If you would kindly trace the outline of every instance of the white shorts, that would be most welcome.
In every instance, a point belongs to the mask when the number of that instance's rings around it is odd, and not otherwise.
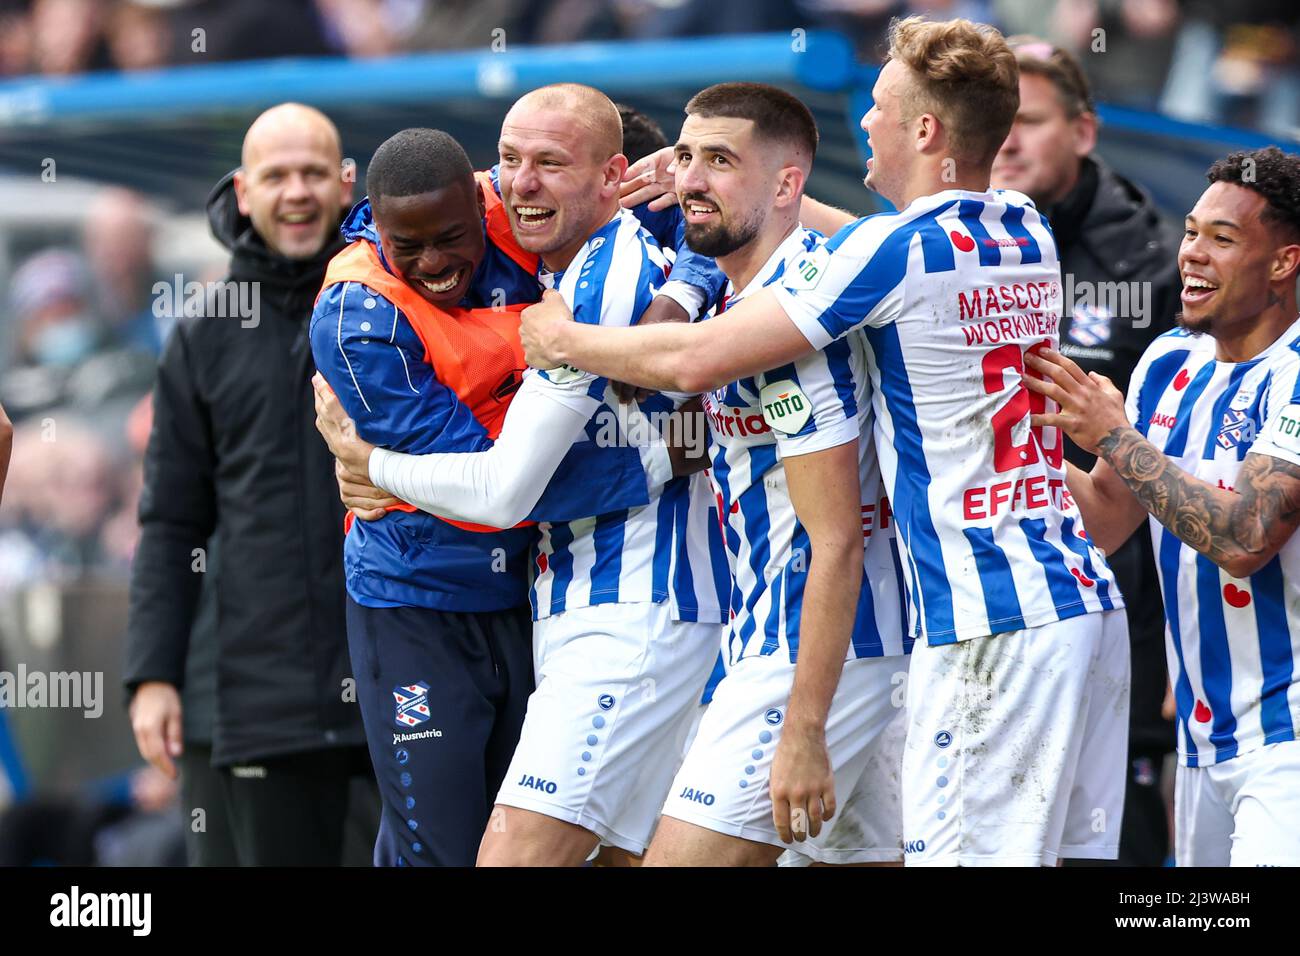
[[[1300,741],[1286,741],[1266,745],[1212,766],[1192,768],[1178,765],[1175,786],[1175,859],[1177,866],[1300,866]]]
[[[534,623],[534,659],[537,687],[529,699],[521,735],[496,803],[526,809],[581,826],[597,835],[602,842],[637,854],[644,853],[680,759],[680,748],[672,744],[687,732],[718,651],[721,625],[675,622],[667,603],[606,604],[568,610]]]
[[[781,734],[795,667],[784,654],[742,658],[719,684],[663,807],[663,814],[724,834],[785,849],[774,827],[768,772]],[[904,657],[858,659],[846,662],[830,710],[826,731],[838,806],[836,820],[874,755],[886,766],[889,758],[875,746],[899,712],[908,659]],[[896,803],[882,799],[857,803],[851,817],[858,822],[856,832],[849,823],[832,843],[835,826],[824,827],[820,835],[799,845],[800,854],[828,862],[864,862],[897,860],[899,823]],[[883,792],[891,785],[887,778],[880,787]]]
[[[777,861],[779,866],[802,867],[815,863],[838,865],[868,863],[899,863],[903,862],[901,790],[901,766],[906,727],[906,712],[900,708],[871,746],[863,772],[847,797],[837,796],[837,813],[831,821],[829,834],[815,846],[803,843],[785,851]]]
[[[908,732],[903,761],[904,858],[908,865],[986,865],[1053,866],[1059,857],[1110,859],[1117,857],[1125,786],[1129,696],[1128,622],[1122,609],[1088,614],[1032,628],[940,646],[915,645],[907,698]]]

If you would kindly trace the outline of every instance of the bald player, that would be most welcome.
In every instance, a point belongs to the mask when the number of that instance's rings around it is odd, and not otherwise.
[[[231,251],[229,278],[199,317],[182,318],[167,341],[158,374],[140,510],[142,535],[133,570],[124,682],[131,697],[131,721],[141,755],[169,776],[181,773],[191,863],[224,865],[339,865],[350,783],[370,774],[357,706],[347,694],[350,672],[343,621],[342,520],[329,453],[315,433],[307,323],[328,262],[341,246],[338,225],[351,197],[351,185],[342,175],[339,133],[327,117],[306,105],[284,104],[266,111],[251,126],[243,143],[242,166],[220,182],[207,202],[213,234]],[[214,687],[215,702],[190,695],[195,686]],[[220,570],[209,564],[209,539],[220,554]],[[203,591],[208,623],[196,627]],[[192,718],[211,710],[211,726]]]
[[[600,841],[636,855],[645,850],[681,753],[672,742],[686,731],[718,649],[727,579],[726,560],[709,490],[698,478],[649,477],[649,504],[562,521],[534,509],[543,493],[573,483],[593,500],[601,484],[591,470],[570,468],[569,450],[594,441],[599,456],[615,456],[633,432],[647,429],[647,415],[674,410],[671,398],[659,395],[622,412],[607,380],[565,369],[527,375],[513,399],[494,447],[480,452],[406,455],[367,445],[341,426],[338,409],[322,408],[323,430],[348,470],[440,518],[508,528],[532,512],[541,520],[531,592],[537,688],[529,699],[521,735],[477,856],[480,865],[581,865]],[[562,295],[580,321],[615,327],[637,323],[664,282],[669,257],[617,198],[626,166],[618,111],[604,95],[588,87],[566,84],[533,91],[511,107],[499,140],[501,196],[517,243],[541,259],[540,282]],[[347,405],[346,382],[338,397]]]

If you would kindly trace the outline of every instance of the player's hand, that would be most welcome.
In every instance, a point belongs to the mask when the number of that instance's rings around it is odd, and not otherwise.
[[[1056,402],[1060,411],[1031,415],[1031,426],[1059,427],[1081,448],[1095,455],[1101,440],[1114,429],[1129,427],[1123,396],[1108,378],[1094,372],[1085,374],[1077,364],[1052,349],[1025,352],[1026,371],[1022,377],[1023,383],[1030,389]]]
[[[525,353],[525,359],[529,366],[540,369],[549,370],[565,364],[559,342],[567,325],[573,321],[573,314],[561,295],[553,290],[545,290],[539,303],[527,307],[522,311],[520,334]]]
[[[346,414],[333,391],[318,371],[312,379],[315,397],[316,426],[336,458],[352,474],[368,482],[368,467],[370,454],[375,447],[358,436],[354,422]]]
[[[818,836],[823,822],[832,818],[836,809],[833,775],[824,733],[821,729],[808,730],[788,724],[782,735],[773,759],[770,781],[774,823],[779,837],[785,843]]]
[[[182,707],[179,693],[173,685],[160,681],[147,681],[138,686],[129,707],[129,715],[138,750],[142,757],[170,779],[177,778],[177,769],[173,761],[182,754]]]
[[[371,484],[368,476],[354,473],[340,460],[336,460],[335,468],[341,499],[346,508],[361,520],[372,521],[383,517],[389,508],[402,503],[401,501]]]
[[[691,317],[677,301],[666,295],[656,295],[640,316],[637,325],[642,326],[670,322],[689,322]],[[655,394],[654,390],[639,387],[620,382],[610,382],[615,394],[621,403],[626,404],[643,401],[651,395]]]
[[[660,211],[677,204],[675,185],[676,164],[673,146],[666,146],[630,165],[625,173],[620,193],[622,207],[630,209],[647,202],[651,211]]]

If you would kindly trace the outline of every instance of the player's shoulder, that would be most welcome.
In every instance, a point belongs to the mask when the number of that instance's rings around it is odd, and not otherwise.
[[[1165,355],[1176,352],[1187,353],[1191,355],[1213,354],[1215,349],[1214,339],[1208,335],[1192,333],[1180,326],[1160,334],[1153,339],[1142,354],[1141,361],[1147,364]]]

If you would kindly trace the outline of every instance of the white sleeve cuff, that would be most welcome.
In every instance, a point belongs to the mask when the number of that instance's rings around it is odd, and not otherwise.
[[[674,301],[682,307],[692,321],[699,316],[706,304],[706,296],[704,291],[682,280],[669,280],[657,291],[657,296],[666,296]]]

